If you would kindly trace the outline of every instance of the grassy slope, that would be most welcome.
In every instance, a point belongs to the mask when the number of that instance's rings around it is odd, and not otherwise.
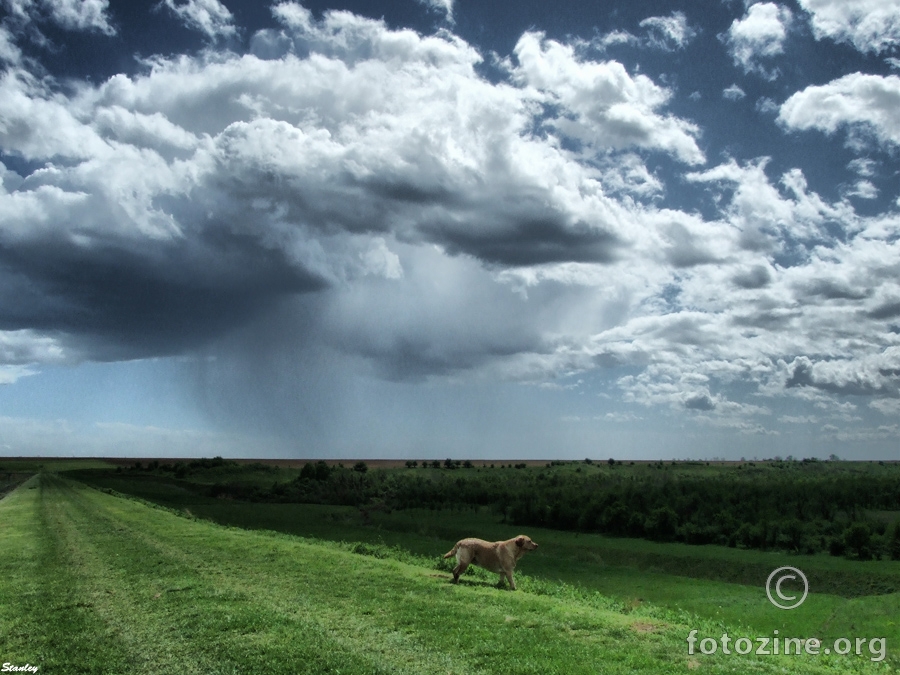
[[[875,665],[862,658],[750,657],[688,657],[684,637],[693,626],[703,635],[716,635],[720,625],[642,608],[631,613],[616,612],[605,598],[523,578],[523,592],[505,592],[477,579],[454,587],[430,567],[357,555],[337,545],[317,543],[279,534],[238,530],[190,520],[129,500],[108,495],[62,478],[42,473],[0,502],[0,661],[37,664],[43,673],[232,673],[255,672],[278,673],[486,673],[785,672],[884,672],[888,664]]]
[[[556,580],[598,591],[629,606],[649,603],[680,609],[707,619],[748,627],[744,634],[771,635],[776,628],[782,635],[834,637],[847,636],[885,637],[891,654],[900,650],[900,593],[853,598],[820,591],[823,586],[834,588],[845,578],[849,586],[860,587],[879,579],[900,577],[900,563],[891,561],[861,562],[826,556],[805,556],[708,546],[690,546],[526,528],[543,547],[523,561],[522,570],[544,580]],[[228,525],[254,529],[266,529],[322,539],[371,542],[399,546],[415,554],[434,558],[460,538],[474,533],[485,538],[500,539],[510,536],[510,529],[489,512],[412,510],[372,514],[370,523],[363,525],[356,508],[295,504],[256,504],[206,498],[177,486],[170,479],[148,475],[83,472],[79,476],[96,484],[131,494]],[[765,599],[764,584],[769,572],[782,565],[796,566],[808,574],[813,592],[801,608],[787,612],[776,609]]]

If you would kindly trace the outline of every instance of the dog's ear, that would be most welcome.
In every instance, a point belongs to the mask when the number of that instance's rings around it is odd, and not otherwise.
[[[525,541],[524,537],[521,536],[516,538],[515,543],[517,547],[521,547],[524,545]]]

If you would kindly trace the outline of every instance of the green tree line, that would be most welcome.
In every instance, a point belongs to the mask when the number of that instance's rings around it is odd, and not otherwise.
[[[515,526],[535,526],[655,540],[808,553],[824,552],[862,559],[886,557],[900,561],[900,466],[843,462],[781,461],[710,467],[698,462],[625,465],[611,460],[604,464],[554,462],[543,467],[528,467],[523,463],[495,468],[451,461],[407,462],[406,469],[370,470],[362,461],[349,468],[319,462],[306,464],[294,479],[267,487],[235,480],[204,487],[210,496],[257,501],[294,502],[357,506],[365,510],[422,508],[443,509],[490,507]],[[210,466],[210,459],[168,468],[181,478]],[[223,465],[219,457],[212,465]]]

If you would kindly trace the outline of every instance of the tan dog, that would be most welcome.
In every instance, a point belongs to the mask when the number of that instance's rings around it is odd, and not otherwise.
[[[460,575],[464,572],[470,564],[474,564],[501,575],[500,582],[505,576],[509,583],[511,590],[516,590],[513,574],[517,560],[527,551],[538,549],[538,545],[525,535],[520,535],[510,540],[495,542],[489,542],[475,538],[464,539],[458,542],[453,549],[443,556],[444,559],[456,556],[457,564],[453,571],[453,583],[457,583]]]

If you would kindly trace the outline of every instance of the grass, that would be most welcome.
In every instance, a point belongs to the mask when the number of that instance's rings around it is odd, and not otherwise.
[[[896,587],[900,581],[900,563],[891,561],[856,561],[824,555],[806,556],[709,546],[691,546],[531,528],[527,530],[542,546],[522,563],[522,568],[535,578],[573,585],[604,594],[631,608],[649,604],[688,612],[708,620],[744,626],[758,634],[813,635],[831,638],[856,635],[885,638],[892,654],[900,647],[900,593],[879,593],[880,586]],[[435,511],[411,510],[372,513],[365,521],[356,508],[298,504],[247,503],[203,497],[166,478],[143,474],[86,473],[75,474],[99,486],[131,494],[218,523],[250,529],[272,530],[325,540],[363,542],[398,547],[414,555],[434,560],[460,538],[474,534],[491,540],[511,537],[511,529],[488,510]],[[769,572],[785,564],[801,568],[810,580],[812,594],[799,609],[781,612],[768,603],[763,589]]]
[[[890,672],[891,664],[857,656],[844,657],[688,655],[685,637],[695,627],[701,636],[753,635],[747,627],[645,604],[634,607],[580,586],[518,573],[520,592],[496,589],[493,575],[467,575],[459,586],[449,585],[447,572],[436,569],[433,551],[427,558],[409,550],[391,551],[381,544],[341,544],[271,532],[237,529],[183,517],[163,509],[102,492],[58,475],[42,474],[27,481],[0,503],[0,662],[36,665],[47,673],[562,673],[757,672],[761,673]]]

